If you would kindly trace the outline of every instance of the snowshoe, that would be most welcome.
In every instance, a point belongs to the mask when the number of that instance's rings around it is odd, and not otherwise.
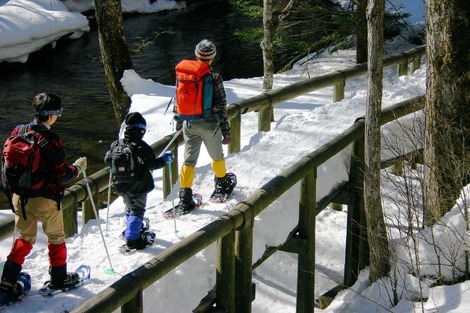
[[[31,279],[30,275],[22,271],[19,275],[17,282],[14,286],[6,286],[4,282],[0,287],[0,309],[7,307],[16,302],[20,301],[30,292],[31,288]]]
[[[198,208],[202,205],[202,195],[198,194],[199,193],[194,193],[193,196],[194,206],[190,208],[187,207],[181,202],[173,208],[171,208],[163,212],[163,217],[168,218],[166,219],[171,219],[174,217],[179,217],[179,216],[187,214]]]
[[[143,219],[142,227],[140,232],[141,234],[149,230],[150,226],[150,222],[149,218],[145,217]]]
[[[135,240],[127,240],[125,244],[120,247],[120,251],[123,253],[129,253],[138,250],[142,250],[149,246],[154,244],[156,235],[154,232],[146,230],[142,230],[139,238]]]
[[[232,193],[237,184],[237,178],[235,174],[230,172],[231,173],[227,173],[225,177],[221,178],[217,178],[217,177],[214,179],[215,183],[215,189],[210,198],[210,201],[214,203],[221,203],[226,201],[227,199]]]
[[[82,285],[86,281],[90,279],[91,270],[90,266],[86,265],[81,265],[73,272],[67,273],[67,277],[62,286],[54,286],[51,281],[46,281],[41,289],[39,289],[39,293],[44,296],[53,296],[60,293],[67,292],[76,288]]]

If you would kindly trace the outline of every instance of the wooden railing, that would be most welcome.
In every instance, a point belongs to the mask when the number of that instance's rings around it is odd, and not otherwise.
[[[358,192],[362,185],[362,172],[364,149],[364,118],[359,118],[352,126],[340,135],[311,153],[255,191],[252,195],[235,205],[233,209],[159,254],[149,261],[120,279],[71,312],[88,312],[113,312],[121,306],[121,312],[143,312],[142,302],[143,290],[151,285],[191,257],[213,243],[218,244],[215,304],[221,312],[251,312],[252,290],[252,258],[254,218],[296,184],[301,183],[299,210],[299,224],[288,241],[278,249],[298,253],[298,275],[297,312],[313,312],[314,303],[315,243],[315,216],[332,201],[341,198],[344,192],[348,193],[348,212],[347,249],[345,273],[345,285],[352,278],[356,278],[359,272],[368,262],[368,255],[360,252],[368,250],[357,248],[367,246],[366,237],[362,228],[362,193]],[[315,198],[317,168],[352,144],[354,146],[350,171],[350,180],[321,200]],[[383,110],[380,121],[381,125],[423,108],[424,95],[398,104]]]
[[[73,312],[111,312],[122,306],[122,312],[142,312],[141,300],[143,290],[190,257],[217,240],[222,250],[230,253],[219,253],[216,297],[217,306],[226,309],[226,312],[251,312],[251,288],[252,224],[253,218],[297,182],[302,181],[302,187],[298,233],[283,247],[296,247],[303,251],[299,255],[299,269],[310,274],[299,276],[299,280],[298,312],[308,312],[313,303],[311,297],[299,297],[303,294],[313,294],[314,252],[314,242],[301,240],[298,238],[314,238],[314,218],[318,209],[322,209],[343,191],[337,190],[318,202],[314,193],[316,181],[316,168],[325,161],[351,143],[356,141],[356,152],[361,151],[361,142],[356,140],[363,135],[363,123],[359,120],[341,136],[340,142],[333,141],[313,152],[284,173],[274,178],[251,196],[240,203],[231,211],[179,243],[162,252],[156,258],[128,274],[114,284],[79,307]],[[253,111],[260,110],[258,130],[269,131],[271,117],[261,113],[268,107],[309,92],[334,85],[333,100],[338,101],[344,99],[344,87],[347,80],[367,73],[367,64],[360,64],[351,68],[295,83],[283,88],[263,93],[255,97],[229,105],[228,112],[233,139],[229,145],[229,152],[240,152],[241,115]],[[81,203],[82,207],[83,224],[95,217],[88,199],[87,190],[84,179],[66,190],[62,205],[67,236],[73,236],[78,230],[77,209]],[[384,67],[398,66],[398,75],[407,74],[410,61],[412,71],[416,70],[425,51],[423,46],[384,59]],[[105,168],[87,177],[95,202],[98,202],[98,194],[109,187],[109,169]],[[358,263],[345,270],[345,283],[348,284],[364,263],[359,256],[355,256],[351,244],[356,240],[348,238],[347,257],[353,260],[347,264]],[[171,174],[166,166],[163,173],[163,192],[165,198],[170,192],[170,181],[177,181],[179,168],[173,165]],[[392,115],[410,111],[411,104],[407,102],[393,109],[387,109],[382,116],[382,122]],[[170,134],[151,146],[157,156],[166,147],[175,134]],[[0,223],[0,239],[12,234],[13,220]],[[178,163],[178,146],[184,142],[180,135],[168,149],[174,152]],[[360,178],[361,170],[355,169],[352,162],[351,172]],[[235,262],[235,256],[244,263]],[[237,281],[235,286],[235,273],[237,273]]]
[[[334,85],[333,98],[334,102],[344,99],[344,88],[347,79],[351,79],[367,73],[367,64],[360,64],[344,70],[334,72],[295,83],[286,87],[262,93],[257,96],[231,104],[227,107],[227,113],[230,120],[232,139],[228,147],[229,154],[240,151],[241,126],[241,115],[250,112],[260,110],[258,127],[259,131],[269,131],[271,120],[271,115],[262,114],[265,109],[271,106],[309,92]],[[85,181],[81,180],[73,186],[67,189],[61,205],[64,216],[65,230],[68,237],[72,236],[78,231],[77,210],[78,206],[82,205],[83,224],[96,217],[88,198]],[[425,47],[422,46],[385,58],[383,62],[384,67],[398,66],[397,74],[402,75],[408,73],[408,66],[413,71],[419,68],[422,57],[425,53]],[[109,187],[109,168],[107,167],[87,177],[97,206],[98,194]],[[163,171],[163,198],[169,195],[171,189],[170,181],[177,182],[179,170],[177,166],[173,166],[171,174],[166,166]],[[173,132],[151,146],[157,156],[166,147],[175,134]],[[0,239],[11,236],[13,228],[13,219],[11,218],[0,225]],[[174,152],[177,161],[173,163],[178,165],[178,151],[177,147],[184,142],[180,135],[168,149]],[[172,180],[169,179],[172,174]]]

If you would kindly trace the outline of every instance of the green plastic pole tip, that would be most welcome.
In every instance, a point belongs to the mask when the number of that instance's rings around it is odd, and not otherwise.
[[[105,273],[109,275],[115,274],[115,273],[114,269],[110,268],[111,269],[107,269],[106,268]]]

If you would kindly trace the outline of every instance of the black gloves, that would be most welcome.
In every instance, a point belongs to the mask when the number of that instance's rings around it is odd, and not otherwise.
[[[183,120],[176,114],[175,113],[173,120],[174,118],[175,123],[175,127],[176,131],[178,131],[182,128]]]
[[[226,122],[220,125],[222,133],[223,138],[222,140],[222,144],[226,145],[230,143],[231,139],[230,127],[229,126],[228,122]]]

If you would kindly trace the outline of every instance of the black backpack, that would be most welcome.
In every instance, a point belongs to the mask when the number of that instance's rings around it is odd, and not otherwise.
[[[134,183],[138,178],[138,162],[134,153],[133,149],[133,145],[128,141],[123,139],[119,139],[117,145],[113,149],[111,153],[111,167],[113,178],[116,183]]]

